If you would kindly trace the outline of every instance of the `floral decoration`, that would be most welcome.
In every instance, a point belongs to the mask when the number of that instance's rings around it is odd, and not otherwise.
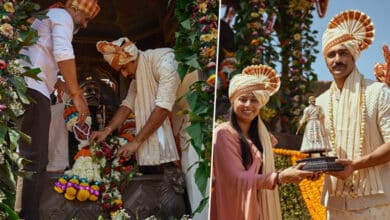
[[[191,138],[191,144],[200,158],[196,163],[195,181],[199,190],[203,196],[203,199],[194,213],[201,212],[208,202],[207,191],[208,180],[210,176],[211,160],[211,149],[212,129],[213,113],[214,91],[213,76],[216,72],[216,57],[218,30],[218,22],[219,0],[178,0],[176,3],[175,15],[178,19],[179,27],[176,34],[175,57],[179,64],[178,71],[182,79],[189,73],[195,70],[199,70],[203,78],[208,79],[210,84],[202,80],[194,83],[190,88],[185,97],[189,105],[189,109],[182,112],[182,114],[188,114],[191,125],[186,129]]]
[[[283,131],[288,132],[295,132],[301,116],[306,105],[308,96],[312,91],[314,82],[317,81],[317,76],[313,71],[311,66],[314,62],[316,58],[315,56],[319,51],[314,48],[319,44],[316,39],[318,31],[310,29],[313,21],[313,16],[315,1],[301,0],[288,1],[284,0],[279,2],[274,6],[278,13],[278,23],[275,27],[280,43],[282,85],[279,98],[280,104],[280,110],[279,115]],[[287,4],[288,10],[283,10]]]
[[[116,151],[130,141],[134,141],[134,137],[130,134],[124,133],[118,136],[113,136],[107,141],[98,143],[94,142],[91,146],[89,143],[91,120],[89,115],[84,123],[79,123],[77,120],[79,114],[70,99],[65,104],[64,117],[68,131],[73,131],[75,138],[80,142],[78,146],[80,151],[74,156],[75,162],[72,169],[66,171],[63,177],[59,178],[54,187],[54,190],[59,193],[63,193],[65,198],[69,200],[91,201],[97,201],[100,195],[103,210],[110,214],[112,219],[119,219],[124,218],[128,215],[123,208],[123,203],[121,194],[124,185],[133,177],[136,172],[135,166],[136,162],[134,156],[129,161],[123,157],[116,157]],[[136,125],[131,121],[121,127],[121,131],[127,131]]]
[[[96,143],[92,144],[91,149],[93,153],[93,160],[99,164],[101,177],[102,178],[101,183],[100,190],[101,194],[101,201],[103,209],[107,211],[112,215],[123,208],[123,203],[121,193],[123,190],[124,184],[131,180],[137,172],[135,159],[134,155],[129,161],[122,157],[116,157],[115,154],[117,150],[128,142],[126,139],[118,137],[113,137],[107,142],[102,142],[99,144]]]
[[[15,180],[14,175],[27,161],[19,157],[17,151],[19,139],[30,141],[29,137],[18,129],[17,124],[17,120],[24,112],[24,105],[30,103],[30,99],[26,95],[26,84],[23,77],[31,77],[37,79],[37,74],[41,71],[38,69],[33,69],[20,65],[19,60],[29,61],[27,57],[23,56],[19,52],[23,46],[28,46],[34,44],[38,37],[36,31],[30,27],[30,19],[33,15],[37,19],[41,19],[45,17],[45,12],[39,12],[39,5],[28,1],[0,0],[0,168],[3,172],[0,172],[0,218],[7,218],[16,219],[18,215],[12,210],[15,194]],[[18,174],[27,174],[23,171]]]
[[[239,72],[248,65],[259,64],[265,64],[277,69],[280,69],[282,86],[277,96],[272,96],[266,107],[262,112],[263,119],[267,122],[271,129],[284,132],[295,132],[299,121],[299,117],[302,113],[306,103],[308,95],[312,90],[313,82],[317,80],[317,76],[312,70],[311,65],[315,60],[315,54],[319,52],[315,48],[318,44],[316,37],[317,31],[311,29],[315,1],[303,0],[286,0],[276,1],[254,0],[241,1],[237,10],[234,24],[232,25],[235,33],[235,42],[238,47],[236,54],[237,63],[236,69],[230,77]]]
[[[294,219],[292,216],[295,216],[295,219],[303,219],[323,220],[326,219],[326,210],[324,206],[320,202],[322,190],[324,179],[324,174],[318,180],[312,181],[305,179],[299,183],[299,189],[293,184],[286,184],[281,186],[280,189],[282,213],[287,219]],[[296,161],[308,157],[308,154],[305,154],[298,151],[276,148],[272,149],[276,155],[276,165],[279,169],[288,167],[292,165],[296,164]],[[306,205],[304,209],[308,211],[307,213],[302,210],[301,203],[297,200],[301,200],[303,199]],[[296,195],[297,191],[300,191],[300,195]],[[310,213],[310,219],[307,214]]]

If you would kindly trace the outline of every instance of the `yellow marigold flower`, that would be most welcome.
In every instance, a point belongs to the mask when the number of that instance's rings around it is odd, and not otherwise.
[[[117,199],[113,201],[115,202],[114,203],[117,205],[121,205],[123,203],[121,199]]]
[[[259,14],[264,14],[265,13],[265,9],[264,8],[260,8],[258,11]]]
[[[253,22],[248,24],[249,28],[258,29],[262,26],[261,25],[259,22]]]
[[[6,2],[3,7],[4,7],[4,9],[6,12],[13,13],[15,12],[15,10],[12,3],[10,2]]]
[[[216,39],[218,36],[218,30],[216,28],[212,28],[211,31],[211,35],[213,39]]]
[[[301,39],[301,35],[298,33],[296,34],[294,34],[294,38],[297,42],[298,41]]]
[[[199,6],[198,4],[199,10],[201,13],[206,13],[207,11],[207,3],[203,2],[204,3],[200,3]]]
[[[256,18],[259,17],[259,14],[255,12],[252,12],[251,15],[252,18]]]
[[[215,82],[216,76],[217,75],[213,74],[207,79],[207,83],[210,85],[215,85]]]
[[[201,52],[201,56],[206,57],[215,57],[215,50],[216,52],[215,46],[210,47],[212,48],[203,48]]]
[[[259,45],[260,41],[259,39],[253,39],[250,44],[255,46]]]
[[[200,40],[206,42],[210,42],[213,38],[214,37],[210,34],[203,34],[202,36],[201,34]]]

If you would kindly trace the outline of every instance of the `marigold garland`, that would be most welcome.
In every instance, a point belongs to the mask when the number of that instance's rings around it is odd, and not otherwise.
[[[326,210],[324,206],[320,203],[323,183],[324,181],[324,174],[319,179],[315,181],[311,181],[306,179],[299,183],[300,190],[304,199],[307,208],[313,220],[322,220],[326,219]],[[296,161],[307,157],[309,155],[300,152],[300,151],[291,150],[278,148],[274,148],[273,150],[275,154],[278,154],[286,156],[290,156],[292,164],[296,164]]]

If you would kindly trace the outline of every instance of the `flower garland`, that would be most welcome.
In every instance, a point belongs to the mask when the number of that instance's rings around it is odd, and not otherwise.
[[[301,181],[299,185],[302,196],[305,202],[307,208],[313,220],[322,220],[326,219],[326,210],[324,206],[320,203],[323,183],[324,181],[324,174],[319,179],[315,181],[311,181],[306,179]],[[301,153],[300,151],[290,150],[278,148],[273,148],[274,153],[277,154],[291,157],[292,164],[296,164],[296,161],[302,159],[307,158],[308,154]]]
[[[277,96],[271,97],[267,107],[273,110],[271,114],[263,115],[268,117],[265,120],[272,130],[281,125],[283,132],[295,132],[299,121],[299,117],[302,113],[305,107],[306,99],[305,95],[311,92],[313,87],[313,82],[317,80],[317,76],[312,70],[311,65],[315,60],[314,54],[320,52],[315,48],[318,44],[316,37],[317,31],[311,29],[311,25],[313,20],[312,11],[313,13],[315,1],[299,0],[284,0],[276,1],[254,0],[242,0],[239,5],[233,26],[235,33],[235,41],[238,47],[236,55],[238,65],[235,73],[239,73],[245,66],[256,64],[265,64],[275,68],[278,62],[280,67],[282,86]]]
[[[22,60],[28,62],[26,57],[19,53],[23,46],[29,46],[34,44],[38,38],[38,34],[30,25],[29,18],[33,16],[39,19],[45,17],[45,12],[37,12],[41,9],[38,4],[28,1],[4,0],[0,0],[0,171],[0,177],[1,181],[0,186],[0,193],[1,197],[0,206],[0,219],[16,219],[17,215],[12,208],[15,195],[15,175],[16,171],[22,174],[27,173],[22,168],[25,161],[19,155],[17,151],[20,140],[28,142],[32,140],[25,133],[21,132],[18,124],[18,120],[25,110],[24,105],[30,104],[30,99],[26,95],[27,87],[23,77],[29,77],[39,80],[37,76],[40,71],[39,68],[24,67],[19,61]]]
[[[273,37],[276,15],[270,4],[266,1],[262,0],[248,0],[240,2],[240,8],[237,12],[236,18],[233,27],[236,33],[235,36],[235,40],[238,46],[238,51],[236,52],[237,66],[237,73],[241,71],[245,66],[260,64],[267,64],[274,68],[275,68],[275,63],[279,58],[279,56],[275,49],[274,36]]]
[[[89,146],[89,139],[91,119],[88,115],[86,122],[81,124],[77,122],[78,113],[71,100],[66,102],[64,113],[64,117],[67,129],[74,132],[76,139],[80,142],[79,147],[79,151],[75,156],[75,162],[71,170],[66,171],[64,175],[55,183],[54,190],[59,193],[63,193],[65,198],[69,200],[75,200],[84,201],[88,200],[93,201],[97,201],[99,196],[101,195],[102,208],[109,213],[112,219],[119,219],[128,215],[123,209],[123,203],[121,195],[123,185],[133,177],[137,169],[133,169],[136,163],[134,155],[129,161],[122,157],[115,157],[116,151],[130,141],[134,141],[134,137],[130,134],[123,134],[111,137],[108,142],[95,143]],[[122,131],[130,130],[136,125],[133,123],[123,125]]]
[[[132,165],[135,164],[135,159],[133,156],[129,161],[122,157],[119,158],[115,156],[116,151],[122,146],[129,142],[124,138],[117,137],[113,137],[107,142],[103,142],[99,144],[95,143],[91,145],[91,150],[93,153],[93,160],[99,164],[101,176],[102,176],[101,186],[102,200],[102,206],[105,210],[110,212],[112,214],[121,209],[123,209],[123,203],[121,195],[122,190],[125,182],[131,179],[136,173],[136,168]]]

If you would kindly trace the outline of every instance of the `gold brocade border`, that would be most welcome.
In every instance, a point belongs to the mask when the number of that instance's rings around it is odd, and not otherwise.
[[[300,182],[299,185],[302,196],[305,202],[307,208],[313,220],[326,220],[326,210],[324,206],[320,203],[321,198],[322,188],[324,180],[324,174],[319,179],[315,181],[311,181],[306,179]],[[309,155],[294,150],[290,150],[277,148],[273,148],[274,153],[286,156],[290,156],[292,164],[295,165],[296,161],[307,157]]]

